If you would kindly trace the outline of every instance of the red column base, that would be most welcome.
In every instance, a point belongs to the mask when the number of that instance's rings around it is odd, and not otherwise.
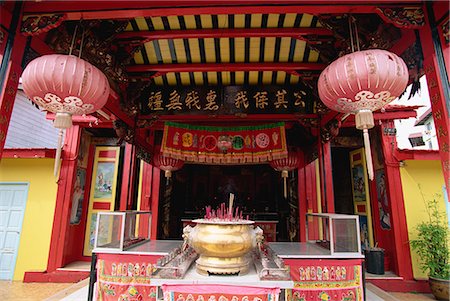
[[[89,277],[89,271],[55,271],[50,273],[44,272],[25,272],[23,283],[38,282],[42,282],[63,283],[76,283],[80,281]]]
[[[409,292],[428,293],[432,293],[429,286],[428,281],[424,280],[414,280],[392,279],[366,279],[367,282],[371,283],[380,288],[388,292]]]

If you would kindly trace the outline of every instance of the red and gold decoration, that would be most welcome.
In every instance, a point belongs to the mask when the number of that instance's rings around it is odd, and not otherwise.
[[[27,36],[35,36],[47,32],[52,29],[57,27],[68,17],[64,14],[52,14],[50,15],[39,15],[27,16],[22,20],[21,33]]]
[[[203,163],[228,164],[235,163],[260,163],[283,158],[287,156],[287,151],[284,122],[252,126],[226,127],[202,126],[169,122],[166,121],[161,149],[161,153],[166,156],[190,162]]]
[[[99,258],[97,262],[97,300],[109,301],[124,300],[149,300],[151,301],[156,300],[156,287],[151,285],[150,279],[158,256],[143,256],[124,255],[118,256],[115,254],[99,254]]]
[[[323,103],[331,109],[339,112],[355,114],[356,127],[363,131],[369,178],[373,180],[374,175],[373,171],[368,130],[374,126],[374,121],[372,112],[380,109],[403,93],[407,85],[409,76],[407,67],[403,60],[393,53],[384,50],[376,49],[359,51],[348,54],[339,58],[328,66],[321,74],[319,78],[318,85],[319,95]]]
[[[298,168],[299,164],[299,154],[297,151],[293,150],[289,150],[288,155],[286,158],[281,159],[277,159],[270,162],[271,167],[278,171],[280,171],[284,182],[284,198],[287,198],[287,180],[289,173],[289,171],[292,171]]]
[[[166,178],[170,178],[171,176],[173,171],[176,171],[182,168],[184,164],[185,163],[181,160],[166,156],[159,152],[160,153],[155,154],[154,159],[153,157],[153,162],[156,167],[165,172],[165,176]]]
[[[271,301],[278,300],[278,296],[280,292],[280,288],[270,288],[258,287],[242,286],[220,285],[215,284],[211,285],[163,285],[162,288],[165,301],[182,301],[186,300],[193,301],[215,300],[224,301]]]
[[[360,301],[364,300],[362,272],[361,265],[361,260],[357,259],[353,260],[308,260],[296,261],[286,260],[286,263],[290,265],[291,269],[291,275],[294,282],[294,289],[288,293],[289,300],[296,301],[317,300],[326,301],[330,300],[353,301]]]
[[[97,68],[86,61],[75,56],[69,55],[53,54],[39,57],[28,64],[22,75],[23,88],[26,95],[44,110],[57,114],[53,125],[60,130],[55,166],[55,176],[56,176],[59,164],[59,160],[61,153],[61,147],[63,130],[72,126],[72,115],[83,115],[92,113],[101,108],[105,105],[109,96],[110,88],[107,77]]]

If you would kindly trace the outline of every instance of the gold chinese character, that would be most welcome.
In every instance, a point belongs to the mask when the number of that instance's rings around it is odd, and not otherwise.
[[[249,107],[249,104],[247,96],[247,91],[240,91],[236,94],[235,99],[235,107],[239,109],[241,105],[242,105],[245,109]]]
[[[199,103],[199,99],[198,92],[196,91],[190,91],[192,92],[188,92],[186,97],[185,102],[186,106],[190,109],[193,107],[197,108],[199,111],[201,108],[201,107]]]
[[[7,88],[7,94],[11,96],[15,96],[14,95],[16,91],[13,87],[9,86]]]
[[[438,131],[438,136],[441,137],[447,136],[447,132],[444,130],[442,126],[439,126]]]
[[[435,118],[438,120],[440,120],[442,116],[442,113],[440,111],[436,111],[434,114]]]
[[[261,92],[257,92],[253,97],[254,98],[256,102],[255,103],[256,108],[260,109],[264,109],[268,104],[267,92],[265,91]]]
[[[434,94],[431,98],[431,102],[434,106],[439,100],[439,98],[440,98],[438,93]]]
[[[12,82],[17,83],[18,81],[18,77],[17,72],[13,71],[11,74],[11,80]]]
[[[435,79],[431,79],[429,82],[429,88],[433,88],[437,87],[437,81]]]
[[[446,142],[444,142],[442,147],[442,151],[445,152],[449,152],[450,148],[449,149],[449,144]]]
[[[212,90],[211,90],[207,93],[206,100],[207,102],[205,106],[204,110],[209,110],[213,111],[218,110],[219,107],[216,101],[217,96],[216,91]]]
[[[181,110],[182,108],[182,104],[180,101],[180,96],[176,89],[175,90],[171,92],[169,98],[169,104],[166,105],[166,108],[168,108],[168,110]]]
[[[151,110],[156,111],[165,109],[162,106],[162,95],[161,91],[157,91],[159,92],[151,92],[150,96],[149,97],[148,106]]]
[[[287,108],[287,106],[288,102],[285,100],[285,96],[287,93],[283,88],[282,90],[278,90],[276,94],[277,99],[276,100],[274,104],[277,109],[278,109],[282,106],[283,108]]]
[[[306,96],[306,92],[299,90],[301,91],[295,92],[294,93],[295,99],[294,106],[299,106],[303,108],[306,106],[305,102],[302,98]]]

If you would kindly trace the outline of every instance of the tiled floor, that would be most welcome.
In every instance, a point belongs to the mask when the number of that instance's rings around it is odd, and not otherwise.
[[[24,283],[20,281],[0,281],[0,299],[7,301],[39,301],[43,300],[72,285],[71,283],[44,283],[46,284],[38,283]]]

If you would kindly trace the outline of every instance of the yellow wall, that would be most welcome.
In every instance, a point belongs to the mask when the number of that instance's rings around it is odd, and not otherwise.
[[[54,159],[11,159],[3,158],[0,162],[0,182],[29,182],[28,198],[26,204],[18,254],[15,269],[13,280],[23,280],[24,271],[46,271],[47,265],[52,227],[56,201],[57,185],[54,180],[53,169]]]
[[[405,165],[400,169],[403,193],[404,197],[409,239],[413,239],[417,238],[415,228],[418,223],[429,218],[426,212],[426,206],[424,200],[429,200],[439,194],[438,198],[441,211],[446,212],[445,202],[443,195],[442,188],[444,184],[444,179],[440,161],[433,161],[429,160],[423,161],[416,160],[412,161],[404,161]],[[411,250],[414,277],[417,279],[426,279],[426,275],[420,270],[419,257]],[[446,219],[446,214],[444,218]]]

